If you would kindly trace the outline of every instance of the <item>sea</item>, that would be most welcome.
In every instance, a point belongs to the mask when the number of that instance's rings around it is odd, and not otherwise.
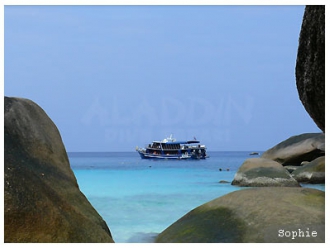
[[[209,158],[202,160],[159,160],[141,159],[137,152],[68,152],[71,167],[77,179],[80,189],[107,224],[116,243],[152,243],[157,235],[187,213],[200,205],[234,191],[243,189],[241,187],[230,185],[237,170],[247,158],[256,157],[250,155],[249,151],[208,152]],[[324,191],[326,186],[322,185],[301,185],[305,187],[313,187]]]

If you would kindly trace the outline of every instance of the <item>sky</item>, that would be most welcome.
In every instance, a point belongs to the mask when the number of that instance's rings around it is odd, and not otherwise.
[[[321,132],[305,110],[299,99],[295,79],[295,68],[299,36],[305,6],[219,6],[4,6],[4,96],[28,98],[42,107],[59,129],[64,144],[68,152],[100,152],[135,151],[136,146],[144,146],[154,140],[161,140],[172,134],[177,140],[189,140],[195,137],[208,147],[208,151],[263,151],[294,135],[311,132]]]

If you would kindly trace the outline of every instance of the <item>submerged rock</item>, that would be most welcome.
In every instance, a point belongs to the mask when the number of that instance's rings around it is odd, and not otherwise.
[[[299,42],[295,72],[296,76],[296,84],[300,99],[306,110],[317,125],[325,133],[325,6],[318,6],[314,5],[312,6],[306,6],[300,33]]]
[[[304,165],[292,172],[292,176],[299,182],[316,184],[320,183],[324,184],[325,182],[325,158],[324,156],[316,159],[307,164]]]
[[[282,165],[272,160],[260,158],[253,158],[245,160],[244,162],[236,173],[233,182],[232,180],[232,185],[244,186],[253,187],[270,187],[268,186],[277,187],[300,187],[300,185]]]
[[[164,243],[203,243],[228,242],[232,243],[243,242],[286,242],[303,242],[308,243],[321,242],[325,242],[325,192],[314,189],[292,187],[294,188],[265,187],[267,188],[255,188],[236,191],[211,201],[196,208],[188,213],[170,226],[158,235],[155,242]],[[304,233],[304,237],[292,237],[299,232],[299,228]],[[307,237],[306,233],[311,234],[313,231],[317,233],[312,236]],[[281,235],[285,232],[289,232],[290,236]]]
[[[87,199],[80,191],[75,177],[70,167],[69,160],[58,129],[44,111],[35,103],[26,99],[5,97],[4,104],[4,232],[4,242],[11,242],[113,242],[109,228],[105,222],[92,206]]]
[[[324,156],[325,152],[325,137],[324,133],[307,133],[299,135],[293,136],[282,142],[276,145],[262,154],[261,158],[271,159],[278,162],[283,165],[300,165],[304,161],[311,161],[317,158],[317,157]]]

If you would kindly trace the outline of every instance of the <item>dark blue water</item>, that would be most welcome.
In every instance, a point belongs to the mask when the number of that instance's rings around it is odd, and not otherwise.
[[[191,210],[202,204],[233,191],[242,189],[230,184],[237,170],[246,159],[251,157],[248,152],[209,152],[210,158],[203,160],[143,160],[137,153],[129,152],[119,153],[69,153],[70,164],[77,178],[80,189],[107,223],[110,229],[115,242],[151,242],[155,236]],[[221,179],[230,183],[218,183]]]

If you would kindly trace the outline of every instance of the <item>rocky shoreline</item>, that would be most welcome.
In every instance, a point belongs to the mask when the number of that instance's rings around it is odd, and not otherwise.
[[[260,158],[253,158],[246,160],[238,170],[232,183],[232,185],[256,187],[268,186],[279,187],[300,187],[300,182],[307,183],[325,183],[325,137],[324,133],[308,133],[291,137],[263,153]]]
[[[301,187],[300,183],[325,183],[325,137],[323,133],[310,133],[291,137],[263,153],[260,158],[249,158],[241,166],[233,179],[232,184],[246,189],[233,192],[213,200],[194,209],[175,222],[158,235],[155,241],[162,243],[180,243],[184,242],[195,243],[212,243],[225,242],[236,243],[241,242],[264,243],[301,243],[325,243],[325,192],[319,190]],[[287,165],[294,161],[294,166]],[[310,236],[310,232],[314,232],[314,236]],[[286,169],[296,167],[291,170]],[[298,235],[299,230],[301,235]]]

